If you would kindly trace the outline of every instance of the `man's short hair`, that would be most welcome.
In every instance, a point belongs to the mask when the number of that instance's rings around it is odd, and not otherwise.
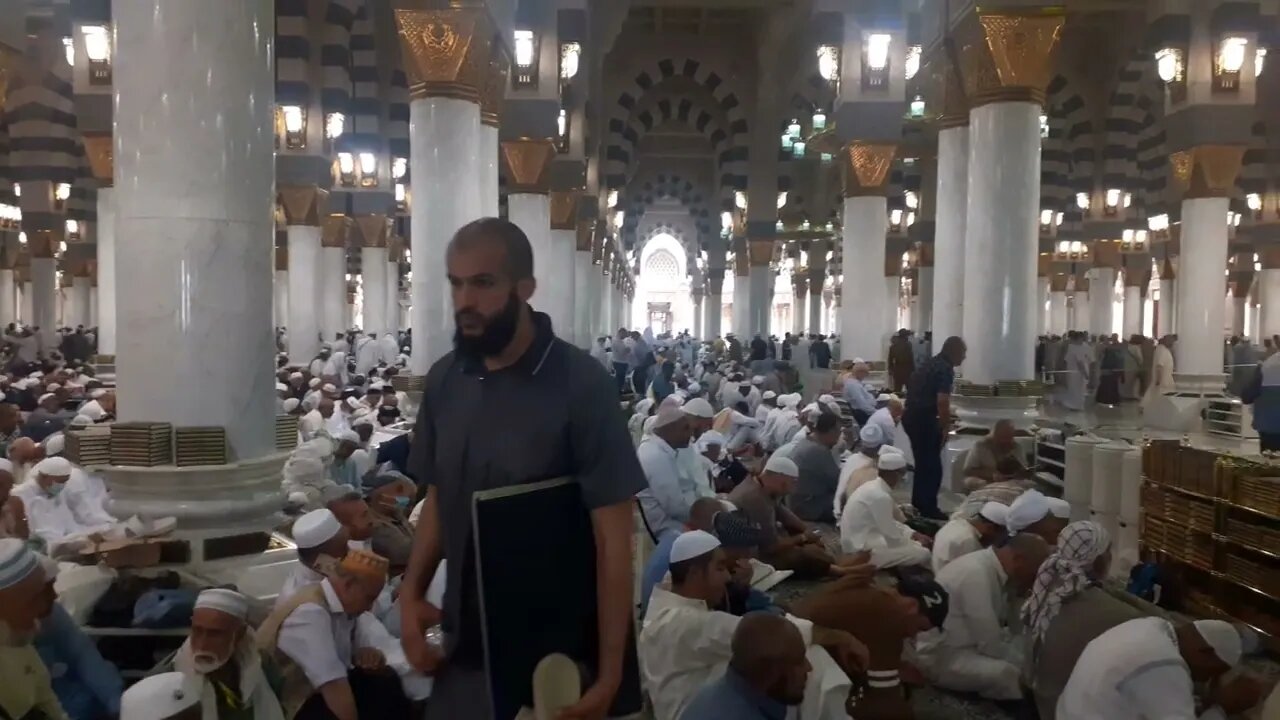
[[[448,250],[452,252],[456,248],[470,245],[478,241],[495,241],[503,246],[506,258],[505,267],[511,279],[515,281],[532,278],[534,274],[534,265],[533,252],[527,235],[514,223],[495,217],[486,217],[472,221],[457,230],[450,242]]]
[[[669,570],[673,584],[681,584],[685,582],[690,572],[696,568],[705,568],[709,566],[710,562],[714,555],[714,550],[683,561],[669,563]]]
[[[820,434],[824,434],[841,427],[841,421],[839,417],[830,413],[822,412],[818,417],[814,425],[814,432]]]

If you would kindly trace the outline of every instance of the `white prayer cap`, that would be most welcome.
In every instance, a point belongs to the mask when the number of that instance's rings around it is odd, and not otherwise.
[[[91,399],[99,399],[107,394],[108,391],[104,388],[96,388],[88,394]]]
[[[329,509],[320,509],[306,513],[295,522],[293,528],[293,535],[296,546],[300,549],[307,549],[316,547],[331,539],[338,534],[342,527],[340,523]]]
[[[635,413],[647,416],[654,403],[653,399],[645,398],[635,403],[634,410]]]
[[[655,417],[654,430],[663,427],[686,417],[678,401],[674,401],[669,398],[660,405]]]
[[[43,373],[39,371],[35,371],[26,376],[31,379],[39,379],[43,377]]]
[[[878,455],[877,462],[878,469],[892,471],[905,469],[907,464],[905,456],[898,452],[882,452]]]
[[[368,425],[372,426],[374,423],[372,413],[366,412],[354,417],[351,422],[351,426],[354,428],[359,426]]]
[[[700,447],[704,449],[713,445],[724,447],[727,443],[725,436],[721,433],[713,429],[702,434],[698,440]]]
[[[50,392],[46,392],[40,396],[38,400],[38,404],[43,404],[47,400],[51,398],[56,399],[56,395]]]
[[[807,420],[810,422],[816,422],[821,415],[823,411],[816,402],[812,403],[805,407],[803,411]]]
[[[56,390],[61,389],[62,386],[58,383],[50,383],[46,386],[46,390],[51,393]]]
[[[765,390],[762,395],[762,399],[765,400],[773,399],[777,397],[777,393],[771,390]]]
[[[751,384],[756,385],[762,385],[765,380],[764,376],[760,375],[756,375],[751,378]]]
[[[684,404],[681,408],[684,413],[691,416],[705,419],[709,419],[713,418],[715,413],[712,407],[708,401],[702,398],[693,398]]]
[[[353,410],[359,408],[361,405],[360,401],[354,397],[348,397],[345,401],[346,406]]]
[[[38,557],[27,548],[25,542],[16,538],[0,538],[0,590],[11,587],[26,578],[39,567]]]
[[[1011,534],[1015,534],[1038,522],[1048,515],[1050,510],[1046,497],[1037,490],[1028,490],[1018,497],[1010,506],[1008,514],[1007,527]]]
[[[797,408],[802,399],[801,395],[797,393],[782,395],[778,397],[778,404],[786,408],[793,409]]]
[[[700,384],[696,382],[693,382],[688,385],[688,392],[693,395],[696,395],[701,392],[701,388]]]
[[[1069,519],[1071,515],[1071,507],[1069,502],[1060,498],[1047,497],[1046,499],[1049,507],[1049,511],[1054,517],[1062,519]]]
[[[891,400],[896,399],[895,395],[888,393],[882,393],[877,396],[876,401],[879,402],[887,402]]]
[[[822,394],[817,397],[816,402],[820,405],[832,405],[836,404],[836,399],[830,394]]]
[[[782,455],[775,453],[769,459],[764,468],[764,472],[772,472],[791,477],[798,477],[799,471],[797,466],[794,461]]]
[[[905,459],[905,455],[901,449],[895,446],[886,444],[881,446],[879,449],[879,454],[882,455],[886,453],[902,455]]]
[[[283,401],[283,410],[287,413],[294,411],[300,403],[299,398],[288,398]]]
[[[885,440],[883,430],[879,425],[867,424],[860,429],[859,436],[860,441],[865,445],[870,446],[880,446],[884,444]]]
[[[335,434],[334,439],[340,442],[350,442],[358,444],[360,440],[359,436],[352,430],[342,430]]]
[[[383,382],[379,381],[375,381],[370,384],[368,390],[371,391],[382,391],[386,386]]]
[[[187,676],[180,672],[170,672],[144,678],[127,689],[121,697],[119,716],[120,720],[164,720],[195,706],[200,702],[201,696],[200,690],[188,683]]]
[[[299,371],[295,371],[290,373],[288,377],[291,380],[297,379],[301,379],[305,376]]]
[[[866,361],[860,357],[856,357],[851,361],[856,365],[861,364],[865,364]]]
[[[319,377],[312,377],[308,384],[309,388],[315,388],[319,386],[321,382]]]
[[[652,415],[645,418],[642,426],[642,435],[646,436],[650,435],[655,427],[655,424],[657,420],[657,416],[652,416]]]
[[[64,458],[58,457],[48,457],[35,465],[32,471],[38,475],[53,476],[69,476],[72,472],[72,464]]]
[[[289,388],[286,384],[277,381],[275,388],[277,392],[288,392]]]
[[[244,595],[232,590],[220,588],[211,588],[203,591],[199,594],[195,602],[194,609],[208,608],[219,611],[243,621],[248,619],[248,600]]]
[[[721,545],[720,541],[714,536],[707,532],[699,530],[693,530],[681,534],[674,542],[671,549],[670,562],[675,563],[685,561],[705,555],[713,551]]]
[[[44,448],[46,455],[51,456],[61,455],[65,448],[65,435],[60,432],[49,435],[41,444]]]
[[[337,388],[331,383],[325,383],[321,389],[325,393],[337,393]]]
[[[78,414],[71,419],[70,425],[77,426],[86,426],[94,424],[94,419],[88,415],[84,414]]]
[[[1199,620],[1194,622],[1195,628],[1205,641],[1212,647],[1219,659],[1233,668],[1239,664],[1243,653],[1243,643],[1239,633],[1233,625],[1221,620]]]
[[[983,505],[979,511],[979,516],[988,521],[1002,526],[1006,525],[1008,521],[1009,507],[1001,503],[990,501]]]

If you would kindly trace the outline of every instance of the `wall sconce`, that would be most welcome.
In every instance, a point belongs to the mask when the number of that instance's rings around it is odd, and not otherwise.
[[[57,250],[57,254],[61,255],[65,253],[67,249],[66,241],[60,241]]]
[[[21,184],[16,182],[13,185],[13,193],[16,198],[21,198],[22,194]]]
[[[775,224],[775,231],[780,233],[784,231],[784,225],[782,221],[778,220]]]
[[[916,214],[913,210],[906,213],[906,226],[909,227],[913,225],[916,219]]]
[[[821,111],[816,111],[812,116],[812,127],[815,132],[822,132],[825,128],[827,118],[825,113]]]
[[[1089,193],[1085,192],[1078,192],[1076,195],[1076,201],[1077,207],[1083,211],[1089,211],[1091,204],[1091,198]]]
[[[622,210],[616,210],[613,217],[615,229],[620,229],[623,227],[625,220],[625,212]]]
[[[1266,48],[1258,46],[1255,51],[1254,66],[1255,74],[1255,78],[1260,76],[1263,71],[1267,52]]]
[[[782,133],[780,142],[782,151],[789,154],[792,150],[792,146],[794,139],[789,133]]]
[[[112,80],[110,57],[111,51],[109,34],[106,27],[98,25],[82,27],[81,31],[84,39],[86,56],[88,60],[89,82],[91,86],[110,85]]]
[[[825,164],[833,161],[833,155],[829,153],[821,153],[820,158],[821,162]]]
[[[579,70],[581,51],[581,45],[575,41],[561,44],[560,53],[560,76],[562,81],[567,82],[576,76]]]
[[[1261,195],[1258,193],[1250,193],[1246,195],[1246,202],[1247,206],[1254,214],[1255,219],[1261,219],[1263,204]]]
[[[70,195],[70,184],[66,183],[56,183],[54,187],[53,197],[55,210],[60,211],[64,210]]]
[[[895,233],[901,232],[903,219],[903,211],[898,208],[893,208],[889,214],[889,231]]]
[[[1213,89],[1219,91],[1237,91],[1239,87],[1241,69],[1244,65],[1248,44],[1246,37],[1230,36],[1222,39],[1219,45],[1215,60]]]
[[[325,120],[325,137],[329,140],[335,140],[344,134],[345,130],[345,114],[338,112],[331,112],[326,115]]]
[[[1040,235],[1046,237],[1056,237],[1058,224],[1055,221],[1055,214],[1053,210],[1049,209],[1043,209],[1040,214],[1039,223],[1039,227]]]
[[[529,89],[537,87],[537,67],[538,63],[537,38],[531,30],[515,30],[513,34],[513,45],[515,68],[516,72],[512,73],[512,87],[519,89]]]
[[[356,181],[354,156],[348,152],[342,152],[337,154],[337,158],[336,162],[338,174],[338,178],[341,185],[349,187],[354,186]]]
[[[619,195],[618,191],[615,189],[613,189],[608,192],[607,199],[607,208],[613,208],[617,206]]]
[[[18,233],[18,240],[21,245],[26,245],[28,240],[26,232],[22,231]]]
[[[397,182],[394,186],[394,195],[397,208],[402,211],[406,209],[407,205],[407,191],[404,183]]]
[[[391,168],[393,180],[401,180],[407,175],[407,158],[403,157],[394,157],[392,160],[392,164]]]
[[[863,48],[863,61],[862,84],[864,90],[873,89],[887,89],[889,72],[889,52],[891,41],[891,36],[883,33],[874,33],[866,36]]]
[[[377,171],[377,156],[371,152],[361,152],[358,156],[360,168],[360,185],[363,187],[376,187],[378,184]]]
[[[78,242],[81,238],[80,229],[80,225],[78,221],[74,219],[66,219],[64,223],[65,233],[66,239],[72,242]]]
[[[1116,188],[1108,188],[1104,194],[1104,214],[1108,216],[1114,216],[1118,213],[1118,209],[1122,198],[1122,194],[1120,190]]]
[[[1233,228],[1238,228],[1242,219],[1242,214],[1238,212],[1228,211],[1227,218],[1228,224]]]
[[[907,48],[904,64],[905,76],[907,80],[913,79],[919,71],[921,61],[922,49],[921,45],[912,45]]]
[[[919,198],[916,192],[907,189],[904,194],[904,202],[907,208],[913,210],[917,209],[919,205]]]
[[[1181,48],[1171,47],[1165,47],[1155,53],[1158,75],[1169,90],[1170,98],[1173,103],[1182,103],[1186,98],[1185,54]]]
[[[73,38],[69,37],[63,37],[62,41],[64,48],[65,58],[68,65],[73,67],[75,64],[75,51]]]
[[[806,148],[806,143],[800,139],[793,142],[792,149],[793,158],[799,159],[804,157]]]
[[[569,152],[570,124],[569,117],[565,109],[561,107],[557,119],[557,129],[556,148],[559,153],[565,153]]]
[[[747,194],[743,191],[735,191],[734,196],[734,204],[737,209],[745,211],[747,207]]]
[[[1083,259],[1088,256],[1088,246],[1080,241],[1069,241],[1063,240],[1058,243],[1055,254],[1055,259],[1060,260],[1074,261]]]
[[[840,50],[838,46],[832,45],[822,45],[817,49],[818,69],[819,75],[828,82],[838,87],[840,76],[841,65]]]
[[[787,202],[788,194],[786,191],[780,191],[777,196],[777,203],[776,207],[780,210],[785,206]]]
[[[19,229],[22,217],[21,209],[18,206],[0,203],[0,229],[9,230]]]
[[[909,113],[912,118],[920,118],[924,115],[926,107],[926,103],[921,95],[916,95],[909,105]]]
[[[722,211],[721,216],[722,232],[727,235],[732,232],[733,224],[733,217],[731,211]]]
[[[305,147],[305,111],[301,106],[293,105],[285,105],[280,108],[286,149],[300,149]]]

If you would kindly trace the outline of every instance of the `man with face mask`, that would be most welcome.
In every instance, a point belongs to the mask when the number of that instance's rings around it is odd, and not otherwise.
[[[284,720],[279,702],[263,674],[261,657],[254,641],[253,631],[247,623],[248,598],[230,589],[215,588],[202,591],[197,598],[192,616],[190,635],[178,651],[174,663],[175,668],[186,676],[191,687],[200,687],[201,718],[207,720]]]
[[[47,589],[47,576],[37,557],[20,539],[0,539],[0,679],[0,716],[14,720],[66,720],[66,716],[51,686],[49,674],[32,643],[41,627],[41,619],[50,613],[54,597]]]
[[[87,525],[78,520],[62,492],[73,472],[73,466],[68,460],[58,457],[51,457],[41,461],[33,467],[28,480],[14,490],[13,494],[21,499],[26,510],[31,536],[43,542],[50,555],[56,555],[65,549],[73,550],[91,535],[110,532],[115,524],[103,523]]]

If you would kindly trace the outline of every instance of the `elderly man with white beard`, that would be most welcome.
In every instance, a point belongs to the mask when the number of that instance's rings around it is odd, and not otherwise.
[[[283,720],[282,709],[263,672],[261,657],[255,643],[253,633],[247,622],[248,598],[230,589],[214,588],[200,592],[194,607],[189,637],[177,652],[174,663],[175,669],[187,676],[190,686],[199,686],[202,720]]]
[[[0,683],[0,716],[14,720],[66,720],[66,716],[51,686],[49,674],[32,642],[40,629],[40,619],[49,615],[55,596],[49,591],[46,575],[36,555],[29,550],[23,541],[12,538],[0,539],[0,677],[6,680]]]

